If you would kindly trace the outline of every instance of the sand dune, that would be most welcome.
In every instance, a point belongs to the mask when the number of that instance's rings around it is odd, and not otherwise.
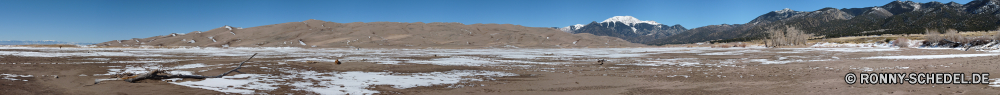
[[[339,23],[316,20],[307,20],[302,22],[294,22],[245,28],[226,26],[202,32],[198,31],[182,34],[171,34],[152,37],[110,41],[96,44],[100,46],[124,46],[128,47],[145,46],[188,46],[211,47],[312,47],[345,48],[474,48],[554,48],[579,47],[633,47],[646,45],[631,43],[618,38],[588,34],[572,34],[549,28],[538,28],[507,24],[477,24],[467,25],[459,23],[421,23],[377,22],[363,23],[359,22],[351,23]]]

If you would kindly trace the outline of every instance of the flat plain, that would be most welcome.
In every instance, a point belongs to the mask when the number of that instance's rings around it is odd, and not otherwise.
[[[993,51],[967,51],[952,49],[926,48],[853,47],[835,48],[764,48],[758,47],[736,48],[679,47],[661,48],[575,48],[555,49],[537,48],[457,49],[355,49],[333,48],[288,48],[278,47],[256,48],[246,47],[212,48],[189,47],[185,48],[113,48],[79,47],[66,48],[42,47],[0,46],[0,92],[5,95],[46,94],[124,95],[132,94],[352,94],[485,95],[538,94],[571,95],[646,94],[890,94],[994,94],[1000,90],[999,78],[992,78],[991,84],[937,84],[933,85],[889,84],[872,85],[868,84],[847,84],[844,80],[845,73],[880,72],[895,73],[928,72],[993,73],[1000,69],[997,58],[1000,54]],[[121,81],[105,81],[94,84],[95,79],[110,79],[112,74],[129,73],[146,73],[152,70],[164,70],[171,74],[216,75],[231,69],[254,53],[259,53],[243,66],[240,73],[234,73],[221,78],[194,79],[186,78],[143,80],[136,83]],[[598,62],[602,58],[608,60],[602,65]],[[338,60],[344,64],[334,64]]]

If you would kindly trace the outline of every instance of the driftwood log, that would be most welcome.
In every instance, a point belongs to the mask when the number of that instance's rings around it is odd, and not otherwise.
[[[232,72],[238,72],[243,73],[237,70],[241,69],[243,64],[251,59],[258,54],[256,53],[251,56],[251,57],[244,61],[240,62],[240,64],[235,68],[219,75],[215,76],[190,75],[183,75],[177,74],[173,75],[165,74],[163,70],[154,70],[149,73],[144,74],[140,74],[132,76],[126,76],[117,78],[107,79],[96,79],[94,83],[94,84],[98,84],[102,81],[113,80],[123,80],[127,82],[133,83],[140,80],[149,79],[158,79],[179,78],[220,78]]]

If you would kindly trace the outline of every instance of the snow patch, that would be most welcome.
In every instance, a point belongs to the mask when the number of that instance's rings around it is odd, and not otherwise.
[[[995,78],[990,80],[994,80],[994,81],[989,83],[989,86],[994,87],[1000,87],[1000,78]]]
[[[1000,55],[1000,54],[951,54],[949,55],[917,55],[897,56],[880,56],[861,58],[864,59],[931,59],[950,58],[969,57],[974,57],[991,56]]]
[[[292,90],[307,91],[327,95],[334,95],[353,94],[357,95],[379,93],[379,91],[366,89],[373,85],[390,85],[394,88],[403,89],[421,86],[444,85],[472,81],[481,81],[492,77],[515,76],[518,74],[491,71],[457,70],[442,72],[418,73],[371,72],[352,71],[348,72],[323,72],[296,70],[287,70],[282,72],[292,73],[289,75],[244,74],[239,74],[232,76],[226,76],[222,78],[211,78],[200,81],[178,82],[171,82],[174,84],[211,90],[229,93],[250,94],[254,94],[254,90],[273,90],[279,88],[275,85],[290,85]],[[483,76],[487,78],[467,78],[470,76]]]
[[[218,42],[213,38],[215,37],[207,37],[210,39],[214,42]]]
[[[575,24],[577,25],[568,26],[560,28],[558,29],[565,32],[572,32],[573,30],[577,30],[585,26],[586,25],[580,24]]]
[[[820,42],[816,44],[815,43],[812,47],[811,45],[810,48],[842,48],[846,47],[861,48],[892,48],[893,46],[893,45],[886,43],[881,44],[875,43],[838,43],[824,42]]]
[[[762,64],[784,64],[793,62],[797,62],[795,61],[782,61],[779,59],[780,60],[776,60],[760,59],[752,59],[748,61],[756,62],[760,62]],[[800,59],[799,61],[801,61]]]
[[[109,58],[86,58],[88,59],[84,59],[87,60],[102,61],[108,61],[111,59]]]
[[[173,69],[184,69],[197,68],[206,67],[208,66],[202,63],[196,63],[194,64],[189,64],[177,66],[173,67]]]
[[[19,77],[23,78],[26,77],[33,77],[33,75],[26,75],[10,74],[9,74],[4,73],[0,74],[0,79],[15,81],[29,81],[25,79],[16,79]]]
[[[637,18],[630,16],[614,16],[614,17],[607,19],[601,22],[601,23],[610,22],[621,22],[629,26],[633,26],[634,24],[641,23],[645,23],[653,25],[659,25],[661,24],[654,21],[642,21],[637,19]]]
[[[580,24],[575,24],[577,25],[572,25],[574,26],[574,30],[577,30],[585,26],[586,25]]]
[[[785,9],[773,11],[780,14],[781,13],[793,12],[795,11],[788,8],[783,8]]]
[[[463,65],[478,66],[486,64],[491,64],[498,63],[500,62],[487,61],[485,61],[489,59],[483,58],[473,57],[458,56],[454,57],[446,58],[441,58],[423,61],[408,61],[411,62],[421,64],[425,64],[444,65]]]
[[[707,53],[697,54],[700,55],[743,55],[744,53],[757,52],[764,52],[760,50],[738,50],[740,51],[730,50],[732,51],[718,52]]]
[[[637,30],[635,27],[631,27],[631,28],[633,31],[634,34],[635,32],[636,34]]]
[[[678,58],[674,59],[661,59],[645,61],[639,63],[623,64],[616,64],[619,65],[628,65],[647,66],[657,66],[668,65],[687,66],[692,66],[699,65],[700,63],[697,58]]]

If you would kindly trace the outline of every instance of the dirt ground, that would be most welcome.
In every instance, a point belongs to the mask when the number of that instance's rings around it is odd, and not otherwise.
[[[428,60],[461,56],[531,61],[536,62],[564,62],[560,64],[539,64],[511,63],[474,66],[421,64],[417,62],[403,61],[397,64],[384,64],[363,60],[340,60],[344,63],[339,65],[323,61],[287,61],[304,57],[267,57],[255,58],[246,64],[255,65],[241,69],[242,73],[265,74],[285,74],[289,73],[264,68],[290,68],[320,72],[344,72],[349,71],[411,73],[439,72],[457,70],[479,70],[515,73],[518,76],[495,77],[489,80],[423,86],[401,89],[395,88],[390,85],[374,85],[366,89],[378,91],[382,94],[430,95],[610,95],[615,94],[638,95],[658,95],[725,94],[920,94],[995,94],[1000,91],[1000,87],[991,87],[985,84],[964,85],[956,84],[915,85],[907,84],[877,85],[845,84],[844,79],[845,74],[851,72],[893,72],[898,73],[921,72],[960,72],[964,73],[983,72],[993,73],[1000,69],[999,59],[995,56],[926,59],[870,59],[865,57],[880,56],[966,54],[992,54],[988,52],[942,49],[899,49],[888,51],[797,51],[797,53],[783,53],[797,50],[756,48],[727,50],[704,49],[700,52],[681,53],[648,51],[643,56],[631,57],[585,57],[551,58],[541,57],[521,59],[513,59],[487,55],[424,55],[395,58],[415,60]],[[170,95],[185,94],[236,94],[172,84],[168,81],[156,80],[146,80],[135,83],[120,81],[106,81],[94,85],[94,79],[110,78],[110,76],[95,75],[108,73],[109,69],[139,64],[155,64],[139,62],[134,63],[122,62],[153,58],[158,59],[185,59],[177,62],[154,63],[163,66],[172,66],[199,63],[220,68],[193,68],[184,70],[204,71],[193,73],[203,75],[216,75],[231,69],[233,64],[242,61],[247,56],[213,57],[184,57],[86,56],[36,57],[10,54],[0,56],[0,74],[33,75],[29,77],[9,77],[17,80],[0,80],[0,95],[105,95],[160,94]],[[672,64],[648,65],[627,65],[646,62],[656,59],[676,59],[679,58],[697,58],[688,60],[700,63],[694,65]],[[273,90],[258,90],[254,93],[279,94],[325,94],[294,89],[296,87],[280,86]],[[745,59],[760,59],[781,60],[790,58],[815,59],[824,61],[789,61],[779,64],[768,64],[764,62],[749,61]],[[23,49],[0,49],[6,52],[51,52],[51,50]],[[742,51],[755,50],[736,54],[707,55],[704,53]],[[608,59],[612,61],[599,66],[595,59]],[[107,60],[84,60],[89,58],[107,58]],[[203,79],[184,79],[183,81],[198,81]],[[344,58],[350,55],[330,59]]]

